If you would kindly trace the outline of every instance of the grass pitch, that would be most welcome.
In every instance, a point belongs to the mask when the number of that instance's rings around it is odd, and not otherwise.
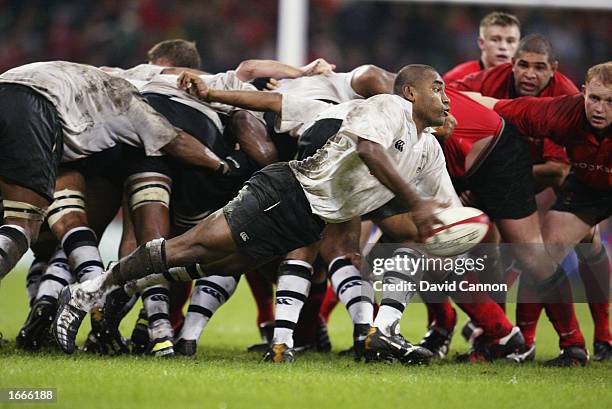
[[[60,408],[161,408],[168,409],[191,408],[263,408],[286,409],[309,408],[464,408],[567,408],[612,407],[612,363],[592,363],[586,368],[552,369],[531,363],[519,366],[505,363],[487,364],[458,364],[449,360],[424,367],[406,367],[398,365],[354,363],[351,359],[339,358],[335,352],[350,346],[352,328],[344,308],[336,308],[330,322],[330,334],[334,348],[333,354],[298,354],[295,364],[280,366],[260,363],[260,356],[244,352],[247,345],[258,341],[255,319],[255,307],[244,279],[232,300],[220,310],[203,333],[196,359],[161,359],[129,356],[112,358],[78,354],[66,356],[59,352],[30,354],[16,350],[14,340],[27,314],[24,272],[13,272],[2,283],[0,290],[0,329],[9,343],[0,347],[0,388],[57,388],[57,403],[0,403],[0,408],[56,407]],[[418,341],[425,332],[425,307],[416,304],[409,307],[402,322],[402,332],[409,340]],[[538,361],[549,359],[558,353],[556,335],[544,316],[538,330]],[[577,305],[579,318],[588,342],[592,343],[592,325],[586,305]],[[468,348],[457,334],[452,343],[451,356]],[[136,318],[133,312],[122,323],[122,333],[129,334]],[[81,345],[88,330],[87,319],[78,337]]]

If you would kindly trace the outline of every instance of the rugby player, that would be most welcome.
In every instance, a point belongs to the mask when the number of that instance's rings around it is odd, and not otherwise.
[[[174,239],[149,242],[121,261],[102,278],[64,290],[63,305],[56,318],[55,331],[58,342],[66,352],[74,352],[74,338],[87,308],[115,286],[150,275],[149,282],[193,279],[185,269],[172,267],[199,262],[198,275],[235,273],[273,256],[287,254],[288,262],[281,264],[281,276],[289,277],[295,286],[295,280],[301,279],[303,283],[297,293],[308,294],[312,260],[305,256],[316,248],[325,223],[344,222],[383,205],[395,194],[413,209],[413,217],[420,233],[427,235],[436,219],[432,212],[437,205],[433,200],[420,198],[405,182],[416,177],[415,155],[402,155],[402,146],[423,143],[422,149],[440,150],[433,136],[425,131],[428,126],[438,126],[444,122],[447,101],[440,76],[431,67],[414,65],[403,68],[396,81],[395,95],[381,95],[365,101],[351,110],[336,137],[338,144],[329,143],[315,155],[307,160],[271,165],[252,177],[236,198],[185,234]],[[202,82],[189,80],[185,86],[194,89],[204,99],[216,94],[215,100],[220,101],[223,95],[233,95],[239,99],[240,94],[209,91]],[[274,361],[282,361],[291,354],[289,345],[275,344],[270,359]],[[383,120],[383,124],[374,131],[369,124]],[[426,182],[437,185],[444,182],[437,177]],[[321,176],[327,181],[315,189]],[[345,183],[357,177],[360,183]],[[386,340],[400,335],[388,333]],[[398,161],[402,177],[393,162]],[[292,115],[284,110],[283,115]],[[429,154],[421,158],[426,161]]]
[[[549,137],[565,147],[572,162],[571,172],[561,190],[554,206],[544,217],[543,234],[546,243],[550,243],[549,251],[559,264],[571,249],[580,242],[594,226],[611,215],[612,205],[610,168],[612,155],[611,150],[610,126],[612,122],[612,61],[592,66],[587,72],[583,92],[575,95],[544,98],[525,97],[512,100],[498,100],[494,98],[471,95],[480,102],[492,108],[511,123],[515,124],[524,135],[533,138]],[[561,355],[548,363],[555,366],[584,365],[588,360],[584,338],[581,333],[575,315],[569,283],[563,269],[552,270],[544,280],[539,280],[533,285],[537,291],[546,295],[557,288],[557,298],[547,297],[544,301],[545,309],[560,337]],[[602,342],[595,348],[599,359],[609,359],[609,342]],[[605,301],[609,295],[609,284],[604,283],[598,290]]]
[[[520,22],[516,16],[507,13],[495,11],[486,15],[481,19],[479,27],[478,46],[481,51],[481,55],[479,60],[468,61],[460,64],[448,71],[443,77],[444,81],[448,84],[455,80],[459,80],[468,75],[502,64],[509,63],[514,55],[520,38]]]

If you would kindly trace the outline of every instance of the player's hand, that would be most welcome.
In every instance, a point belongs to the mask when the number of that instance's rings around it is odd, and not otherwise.
[[[434,135],[441,143],[451,137],[457,124],[458,123],[456,119],[452,114],[448,113],[448,114],[443,125],[437,128]]]
[[[476,199],[473,194],[470,190],[465,190],[467,191],[462,192],[459,197],[461,202],[464,206],[472,207],[476,207]]]
[[[241,151],[235,151],[220,162],[219,167],[215,173],[225,178],[236,180],[247,180],[253,170],[248,161],[248,156]]]
[[[334,71],[337,65],[331,64],[322,58],[318,58],[307,65],[302,67],[302,71],[304,76],[323,75],[328,75]]]
[[[273,91],[277,89],[278,87],[278,82],[276,79],[272,78],[270,78],[265,87],[265,90],[269,91]]]
[[[413,206],[411,210],[412,219],[418,231],[418,241],[423,242],[432,235],[434,225],[440,225],[444,223],[435,215],[442,208],[446,208],[450,204],[439,202],[435,200],[427,199],[422,199]]]
[[[278,86],[278,82],[276,79],[269,77],[260,77],[251,81],[251,84],[257,89],[261,91],[271,91],[275,90]]]
[[[196,97],[202,99],[206,100],[208,95],[209,89],[205,82],[197,74],[185,71],[178,76],[177,83],[178,88],[185,91],[191,95]]]

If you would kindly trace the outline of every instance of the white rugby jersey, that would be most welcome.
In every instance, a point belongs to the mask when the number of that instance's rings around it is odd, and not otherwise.
[[[12,69],[0,75],[0,83],[13,83],[27,86],[38,92],[55,106],[62,124],[64,141],[64,150],[62,161],[69,161],[79,159],[112,147],[121,142],[134,146],[142,147],[149,156],[161,155],[160,149],[176,137],[177,131],[165,118],[150,107],[131,84],[121,78],[112,76],[92,66],[60,61],[29,64]]]
[[[152,80],[156,76],[163,73],[164,70],[168,67],[151,64],[141,64],[136,66],[126,69],[115,67],[104,71],[110,74],[116,76],[129,80],[144,81],[146,82]]]
[[[452,186],[441,147],[429,129],[417,135],[416,126],[412,118],[412,103],[396,95],[385,94],[375,96],[365,100],[349,102],[350,108],[338,133],[312,156],[302,161],[292,161],[288,163],[304,190],[313,212],[327,222],[332,223],[343,222],[377,209],[394,197],[394,193],[381,184],[371,173],[357,153],[358,138],[368,139],[383,146],[405,180],[422,196],[449,203],[453,206],[460,206],[460,202]],[[334,110],[330,115],[344,111],[341,104],[330,109]],[[320,112],[319,116],[326,117],[326,112]]]
[[[288,94],[312,100],[324,100],[339,103],[363,98],[352,89],[351,82],[354,71],[346,73],[337,73],[333,72],[327,75],[322,75],[307,76],[290,79],[283,79],[278,81],[278,87],[273,91],[283,94]]]
[[[227,114],[240,109],[226,104],[205,102],[191,95],[177,87],[178,75],[170,74],[161,74],[153,77],[148,81],[144,82],[136,78],[126,78],[143,93],[154,93],[169,96],[171,100],[187,105],[199,111],[209,117],[222,134],[224,128],[222,123],[217,114],[220,113]],[[228,90],[232,91],[237,90],[243,90],[252,91],[257,89],[253,86],[238,79],[234,70],[216,74],[205,74],[200,76],[211,89]],[[248,111],[256,118],[264,124],[263,113],[258,112]]]

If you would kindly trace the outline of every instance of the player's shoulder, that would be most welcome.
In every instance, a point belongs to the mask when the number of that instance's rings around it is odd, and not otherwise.
[[[554,87],[553,91],[555,96],[566,95],[571,95],[575,94],[579,92],[579,90],[573,81],[568,77],[559,71],[555,71],[554,76]]]
[[[471,60],[466,62],[459,64],[451,69],[446,73],[444,74],[443,78],[446,83],[449,83],[453,81],[459,80],[466,76],[477,72],[482,71],[483,68],[479,60]]]

